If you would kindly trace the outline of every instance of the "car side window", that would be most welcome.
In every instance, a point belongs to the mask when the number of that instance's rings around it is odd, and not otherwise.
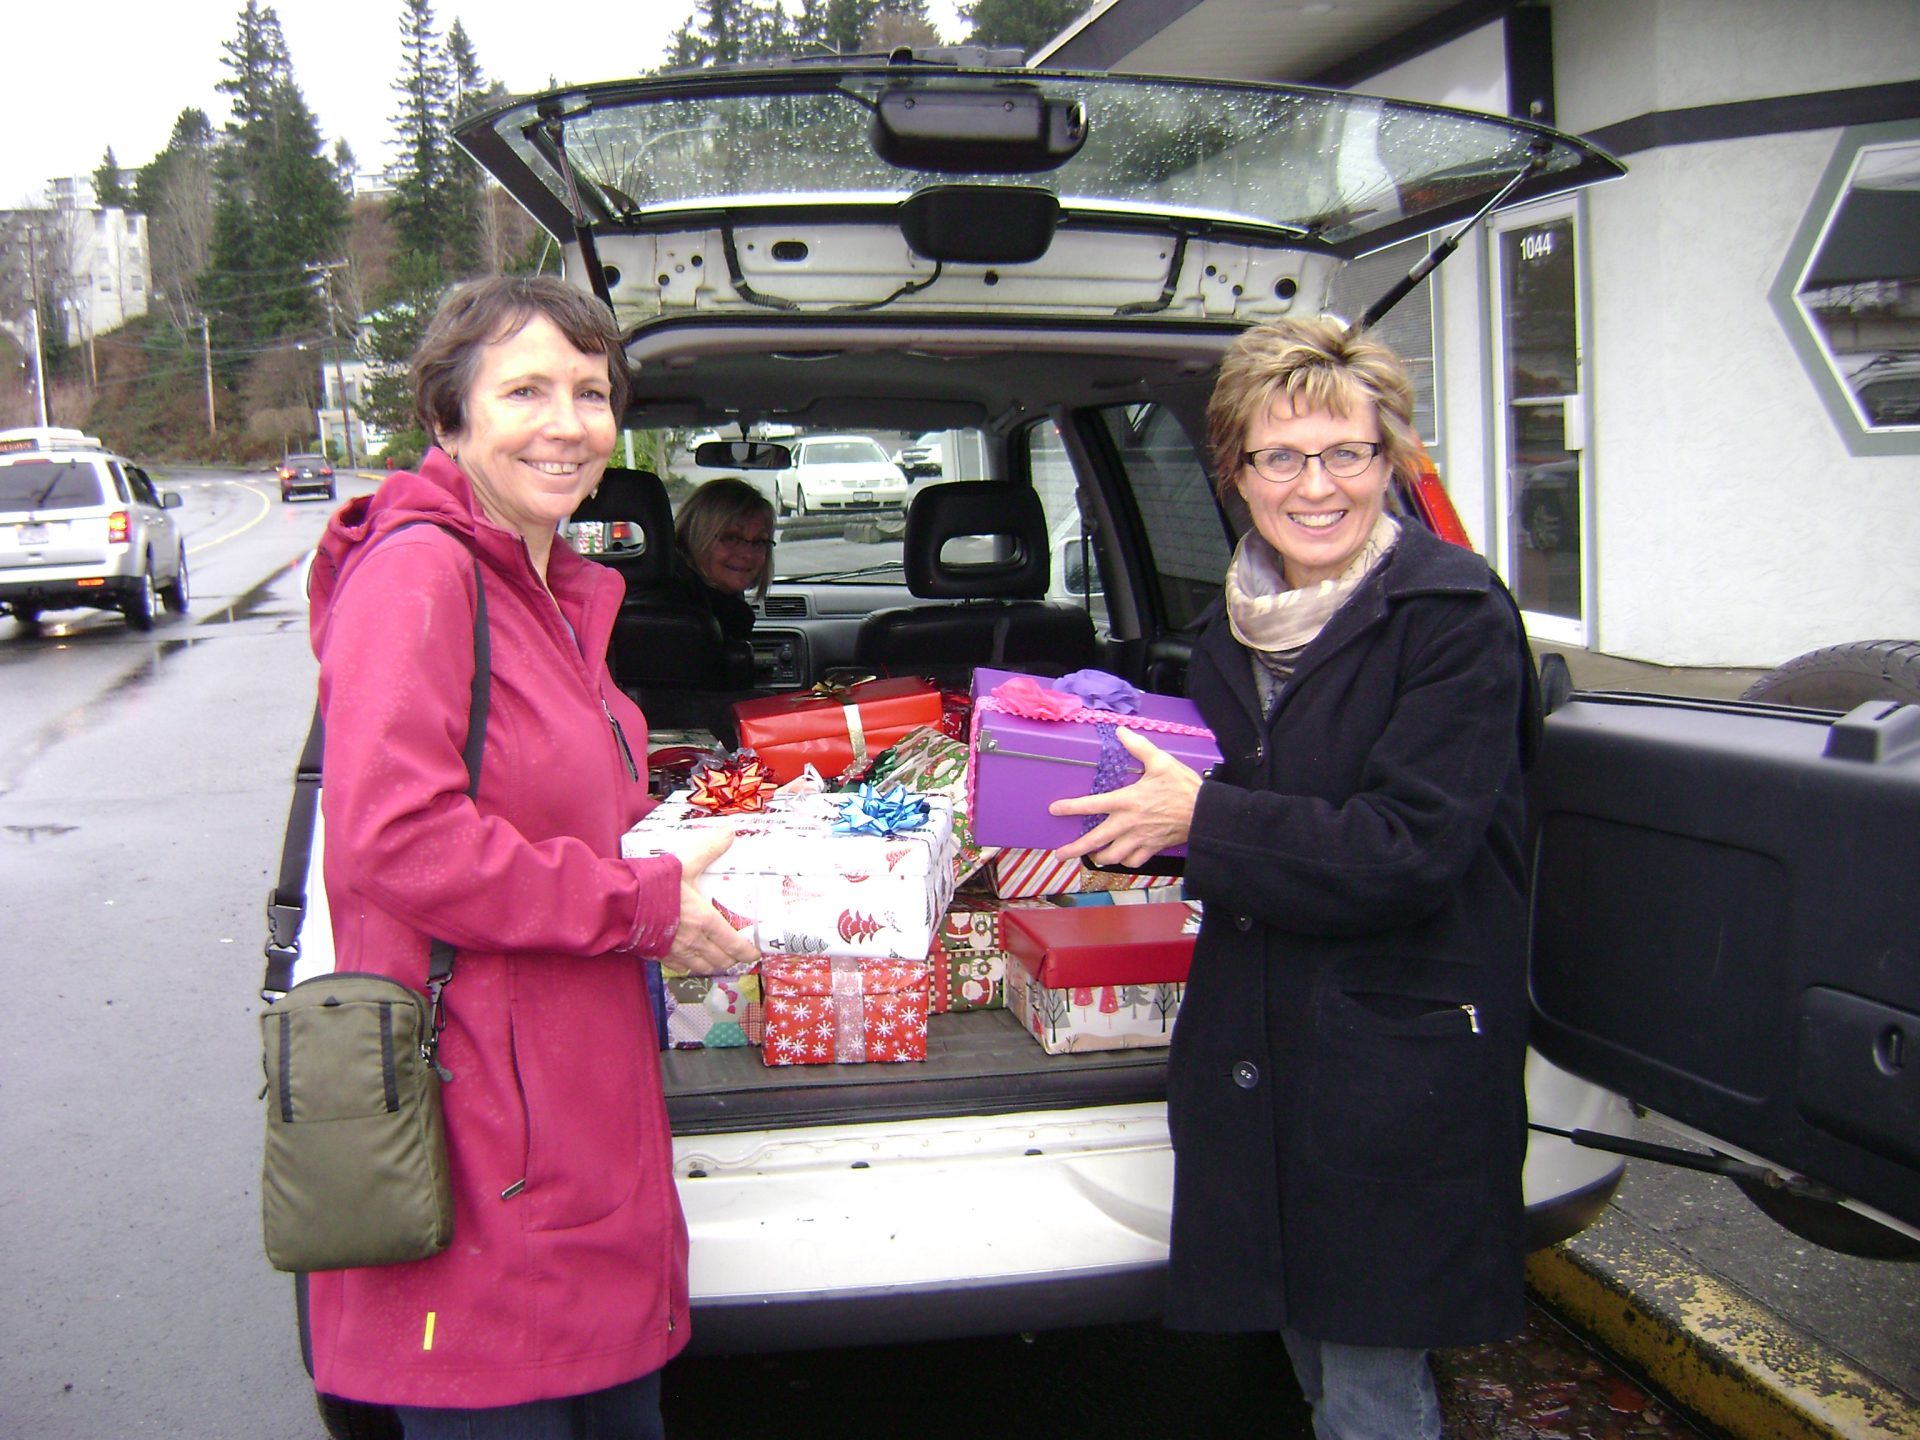
[[[1131,490],[1151,557],[1160,608],[1169,628],[1186,629],[1220,594],[1232,548],[1200,451],[1173,411],[1154,401],[1102,407],[1095,412]]]
[[[134,496],[140,503],[161,509],[161,503],[156,490],[147,474],[138,467],[130,464],[125,469]]]
[[[106,461],[106,471],[111,478],[112,488],[115,498],[124,503],[130,502],[132,496],[127,479],[119,462]]]
[[[1099,560],[1092,529],[1080,509],[1074,468],[1058,428],[1050,419],[1034,423],[1020,433],[1017,443],[1024,448],[1027,474],[1040,497],[1047,520],[1050,556],[1049,599],[1068,600],[1088,610],[1098,634],[1108,633],[1109,618]]]

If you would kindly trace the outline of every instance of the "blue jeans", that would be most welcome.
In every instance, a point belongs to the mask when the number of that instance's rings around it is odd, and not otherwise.
[[[405,1440],[663,1440],[664,1430],[660,1409],[660,1375],[656,1372],[629,1383],[585,1395],[502,1407],[473,1410],[397,1407]]]
[[[1319,1341],[1285,1328],[1281,1333],[1300,1385],[1312,1409],[1315,1440],[1440,1440],[1441,1416],[1427,1353],[1424,1349],[1359,1346]]]

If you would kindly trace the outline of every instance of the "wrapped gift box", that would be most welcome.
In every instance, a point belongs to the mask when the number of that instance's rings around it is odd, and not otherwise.
[[[988,854],[974,844],[966,808],[967,742],[948,733],[943,726],[919,726],[876,758],[868,777],[876,785],[904,784],[910,792],[947,797],[952,806],[956,842],[955,881],[959,886],[977,871]]]
[[[1010,958],[1006,979],[1006,1004],[1048,1053],[1059,1054],[1168,1045],[1183,992],[1197,930],[1197,907],[1183,903],[1009,909],[1002,914],[1002,931]]]
[[[905,959],[923,963],[953,892],[953,841],[950,806],[938,797],[924,797],[929,811],[923,828],[886,836],[835,833],[834,826],[853,797],[832,794],[779,796],[768,800],[765,811],[715,816],[691,807],[682,795],[665,800],[622,837],[622,855],[634,857],[685,850],[689,838],[716,827],[735,831],[734,843],[695,882],[764,955],[811,955]]]
[[[666,1048],[679,1049],[721,1048],[762,1044],[765,1026],[765,1011],[757,963],[712,975],[694,975],[663,966]]]
[[[1222,757],[1191,701],[1138,691],[1113,677],[1090,671],[1046,681],[980,666],[974,674],[969,786],[973,837],[975,844],[1052,850],[1078,839],[1099,817],[1052,816],[1047,807],[1054,800],[1119,788],[1137,779],[1140,768],[1115,737],[1118,727],[1131,728],[1197,772],[1203,772]],[[1115,709],[1054,687],[1091,674],[1111,684],[1112,694],[1125,693]],[[1100,685],[1088,682],[1084,688],[1098,692]]]
[[[1007,958],[1001,931],[1001,916],[1007,905],[991,896],[958,896],[943,919],[928,959],[932,969],[931,1011],[941,1013],[1003,1007]]]
[[[762,1057],[767,1065],[868,1063],[924,1060],[926,1056],[930,966],[924,961],[881,961],[834,958],[767,958],[762,963],[767,1021]]]
[[[1050,850],[1016,848],[993,851],[985,865],[994,894],[1004,899],[1083,894],[1162,891],[1168,897],[1176,895],[1179,877],[1095,869],[1079,859],[1060,859]]]
[[[736,702],[733,707],[741,747],[752,747],[781,784],[798,777],[809,763],[830,780],[852,770],[864,770],[876,755],[920,725],[938,725],[942,716],[942,694],[930,683],[915,676],[864,681],[824,695],[806,691]]]

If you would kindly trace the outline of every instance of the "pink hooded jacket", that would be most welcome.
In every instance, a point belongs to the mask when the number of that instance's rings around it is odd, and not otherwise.
[[[623,591],[618,577],[555,543],[543,589],[520,536],[483,517],[459,468],[432,449],[417,473],[395,472],[371,499],[349,502],[332,519],[310,572],[311,621],[326,727],[324,763],[325,876],[339,969],[382,971],[424,989],[431,937],[457,947],[439,1056],[454,1078],[443,1087],[456,1211],[451,1248],[418,1263],[312,1275],[309,1298],[315,1384],[322,1393],[393,1405],[482,1408],[591,1392],[658,1370],[688,1339],[685,1225],[675,1188],[653,1021],[639,958],[663,954],[678,927],[679,862],[617,859],[619,835],[646,811],[646,720],[612,682],[603,656]],[[486,575],[492,687],[477,802],[469,799],[463,758],[473,670],[474,555]]]

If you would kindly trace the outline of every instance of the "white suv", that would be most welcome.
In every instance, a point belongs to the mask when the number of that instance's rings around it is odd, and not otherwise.
[[[184,613],[188,603],[188,568],[184,538],[172,512],[184,503],[178,492],[158,490],[143,468],[105,449],[98,439],[69,428],[40,427],[0,431],[0,605],[23,625],[36,624],[43,611],[79,607],[119,609],[136,630],[152,629],[160,602],[172,613]]]

